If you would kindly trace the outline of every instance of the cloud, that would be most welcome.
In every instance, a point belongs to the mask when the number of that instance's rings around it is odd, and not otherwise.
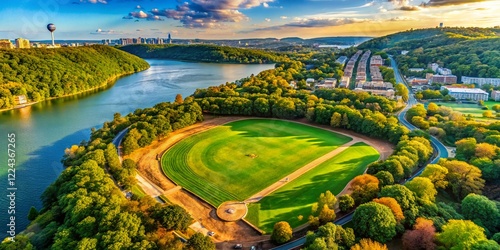
[[[165,21],[160,16],[145,12],[141,10],[140,11],[130,12],[128,16],[124,16],[123,19],[135,19],[133,18],[140,19],[145,19],[151,21]]]
[[[262,28],[257,28],[252,30],[242,31],[238,33],[248,33],[258,31],[267,31],[280,30],[288,28],[306,28],[325,27],[342,26],[342,25],[366,22],[370,21],[366,19],[348,18],[297,18],[297,17],[293,19],[294,21],[286,24],[266,27]]]
[[[122,34],[121,32],[117,32],[114,30],[102,30],[103,29],[100,29],[100,28],[93,32],[90,32],[90,34],[95,35],[103,35],[118,34]]]
[[[95,4],[100,3],[105,4],[109,3],[105,0],[80,0],[81,3],[88,3]]]
[[[413,21],[417,20],[417,19],[409,17],[403,17],[400,16],[396,17],[393,18],[387,20],[389,21]]]
[[[405,6],[410,4],[410,0],[389,0],[387,1],[397,6]]]
[[[266,22],[270,22],[272,20],[270,18],[266,18],[264,19]]]
[[[326,19],[316,18],[309,19],[305,18],[301,19],[300,18],[295,22],[289,23],[284,25],[284,26],[293,27],[321,27],[338,26],[355,23],[364,22],[369,21],[365,19],[349,18],[330,18]]]
[[[405,11],[417,11],[421,10],[421,8],[417,6],[411,6],[407,5],[406,6],[402,6],[398,9],[400,10]]]
[[[288,18],[287,16],[281,16],[280,18],[284,20]]]
[[[176,6],[176,9],[165,9],[161,10],[156,8],[151,10],[150,14],[180,21],[184,27],[191,28],[213,28],[221,26],[222,23],[227,23],[240,22],[248,19],[248,17],[239,11],[242,9],[248,9],[260,6],[269,7],[268,3],[275,1],[273,0],[222,0],[218,1],[202,0],[188,0]]]
[[[428,2],[424,2],[423,1],[422,6],[427,7],[436,7],[454,5],[458,5],[471,3],[482,2],[486,0],[429,0]]]

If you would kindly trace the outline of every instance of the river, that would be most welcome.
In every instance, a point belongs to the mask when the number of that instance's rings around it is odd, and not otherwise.
[[[148,60],[151,66],[148,70],[118,79],[111,88],[93,93],[87,93],[76,96],[42,102],[23,108],[0,113],[0,191],[0,231],[5,238],[9,230],[10,216],[15,216],[15,232],[20,233],[29,223],[27,216],[29,209],[33,206],[40,210],[42,206],[40,197],[46,187],[56,179],[63,169],[60,161],[64,153],[64,149],[89,139],[91,127],[101,127],[104,121],[113,120],[113,114],[118,112],[124,115],[140,108],[150,107],[160,102],[173,101],[178,93],[185,97],[189,96],[198,88],[205,88],[209,86],[218,85],[240,79],[274,67],[272,64],[258,65],[226,64],[195,63],[166,60]],[[15,149],[16,171],[12,186],[8,179],[8,136],[11,132],[15,134]]]

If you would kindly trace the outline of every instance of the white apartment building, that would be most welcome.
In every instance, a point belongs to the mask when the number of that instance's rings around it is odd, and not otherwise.
[[[442,85],[441,90],[446,89],[448,90],[450,96],[451,96],[458,100],[466,100],[481,101],[479,100],[487,101],[489,96],[490,95],[486,92],[478,88],[455,88],[443,86]]]
[[[486,78],[472,77],[462,76],[461,79],[462,82],[468,84],[477,84],[480,86],[481,86],[485,84],[490,84],[494,86],[500,86],[500,78]]]

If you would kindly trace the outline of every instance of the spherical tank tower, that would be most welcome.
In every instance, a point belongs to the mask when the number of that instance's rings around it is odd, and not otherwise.
[[[47,25],[47,29],[51,32],[52,40],[52,46],[55,46],[54,37],[54,31],[56,30],[56,26],[52,23],[50,23]]]

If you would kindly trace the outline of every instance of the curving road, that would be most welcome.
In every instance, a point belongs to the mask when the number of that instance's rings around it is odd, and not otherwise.
[[[409,129],[411,130],[418,129],[413,125],[406,120],[406,112],[413,106],[417,104],[417,100],[415,98],[411,89],[401,75],[397,66],[397,64],[391,55],[391,65],[394,70],[396,81],[404,84],[409,90],[409,98],[408,103],[404,110],[399,113],[398,116],[399,121]],[[431,144],[436,152],[436,157],[430,162],[434,164],[442,158],[448,158],[448,152],[446,148],[438,139],[431,135],[430,141],[431,139]],[[410,180],[419,175],[426,168],[422,168],[410,178]]]
[[[129,128],[129,126],[121,131],[113,138],[112,142],[115,146],[116,147],[120,162],[122,162],[121,152],[121,148],[120,146],[123,139],[127,132],[128,132]]]
[[[409,129],[412,130],[418,129],[413,125],[406,120],[406,113],[410,108],[418,103],[413,94],[411,89],[408,85],[405,79],[404,80],[397,67],[397,62],[391,57],[391,65],[394,70],[396,82],[402,83],[408,88],[409,92],[409,99],[407,105],[397,116],[400,122]],[[443,144],[437,139],[433,136],[431,136],[431,144],[436,154],[431,162],[433,164],[438,163],[439,159],[448,157],[448,152]],[[303,245],[306,241],[305,236],[293,241],[289,242],[283,245],[271,249],[274,250],[285,250],[294,249],[299,247]],[[339,225],[343,225],[347,223],[352,220],[353,215],[354,211],[342,217],[335,220],[335,224]],[[425,166],[419,170],[411,177],[407,181],[411,180],[415,177],[421,174],[425,168]]]

